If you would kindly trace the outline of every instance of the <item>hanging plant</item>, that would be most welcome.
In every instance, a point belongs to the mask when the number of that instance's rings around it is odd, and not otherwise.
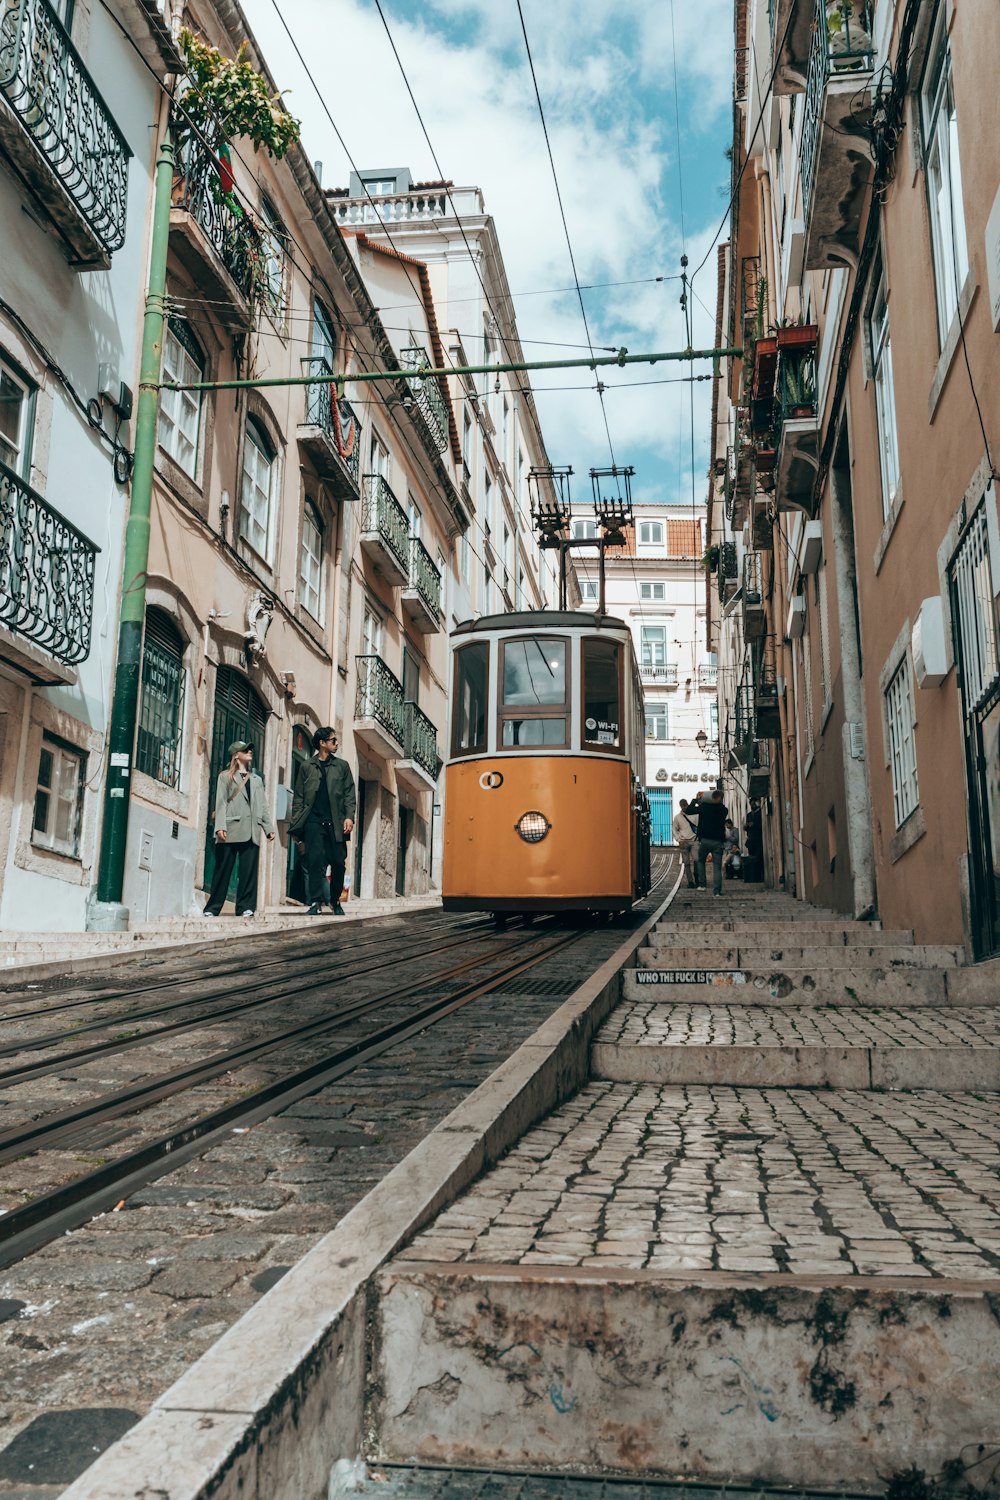
[[[234,59],[228,57],[184,27],[178,38],[187,65],[185,85],[179,95],[173,121],[178,160],[185,170],[197,170],[196,161],[207,150],[214,158],[214,171],[207,171],[206,187],[226,219],[223,235],[227,261],[239,267],[238,282],[248,305],[248,326],[255,327],[260,306],[280,312],[280,291],[276,297],[274,265],[282,250],[271,230],[253,215],[235,193],[231,142],[239,137],[251,141],[255,151],[262,149],[278,161],[300,140],[301,124],[285,110],[281,94],[271,94],[266,81],[248,59],[248,44],[244,41]]]

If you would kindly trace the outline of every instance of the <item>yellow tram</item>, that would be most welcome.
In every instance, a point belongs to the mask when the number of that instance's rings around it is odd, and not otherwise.
[[[648,891],[650,883],[650,837],[648,804],[644,788],[644,717],[641,687],[629,627],[616,617],[568,611],[544,611],[489,616],[463,623],[452,632],[453,681],[449,757],[445,774],[443,906],[451,911],[488,911],[498,915],[582,911],[620,913]]]

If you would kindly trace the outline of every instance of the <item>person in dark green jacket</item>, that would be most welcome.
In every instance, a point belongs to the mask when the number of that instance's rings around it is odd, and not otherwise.
[[[346,863],[346,841],[353,829],[356,810],[356,795],[354,781],[347,763],[336,755],[338,738],[332,726],[318,728],[313,736],[314,756],[301,767],[295,789],[289,832],[304,852],[311,915],[320,915],[327,867],[330,867],[330,905],[333,914],[344,915],[339,898],[343,886]]]

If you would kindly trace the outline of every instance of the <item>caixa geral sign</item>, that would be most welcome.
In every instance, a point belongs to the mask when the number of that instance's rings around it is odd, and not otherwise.
[[[682,771],[668,772],[662,768],[656,772],[655,780],[661,782],[669,781],[674,784],[681,783],[700,783],[707,784],[716,782],[717,776],[710,772],[690,772]]]

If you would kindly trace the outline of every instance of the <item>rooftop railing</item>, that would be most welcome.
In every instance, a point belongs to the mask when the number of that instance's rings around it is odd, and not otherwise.
[[[0,18],[0,90],[95,236],[109,254],[121,247],[125,240],[129,157],[132,153],[59,17],[47,0],[2,0]]]
[[[84,660],[90,652],[97,547],[8,467],[0,463],[0,622],[40,646],[68,666]]]

